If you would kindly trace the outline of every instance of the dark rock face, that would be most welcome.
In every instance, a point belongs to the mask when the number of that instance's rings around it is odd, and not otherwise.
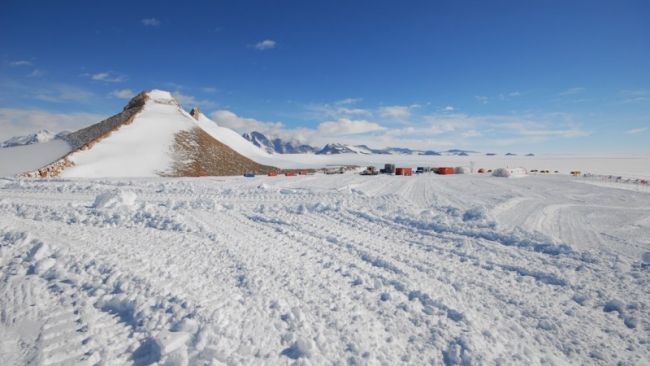
[[[196,107],[195,107],[190,111],[190,115],[196,120],[198,120],[200,116],[201,112],[198,106]]]
[[[421,152],[420,155],[433,156],[440,156],[441,154],[437,152],[430,150],[426,150],[428,151]]]
[[[349,147],[345,145],[336,143],[332,143],[326,145],[320,150],[315,154],[324,155],[340,154],[347,153],[357,153]]]
[[[241,175],[247,172],[253,172],[257,174],[266,174],[270,171],[279,171],[274,167],[259,164],[247,158],[215,139],[199,127],[176,133],[173,150],[174,163],[171,172],[159,172],[164,176],[188,177]]]

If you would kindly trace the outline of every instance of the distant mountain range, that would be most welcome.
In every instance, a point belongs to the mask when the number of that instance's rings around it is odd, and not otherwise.
[[[22,136],[17,136],[6,140],[0,144],[0,148],[13,147],[20,146],[29,145],[37,143],[47,142],[58,138],[62,138],[71,132],[67,131],[64,131],[56,134],[46,129],[42,129],[34,133]]]
[[[278,137],[274,137],[270,138],[257,131],[242,134],[242,136],[247,140],[269,153],[274,154],[287,154],[310,153],[321,155],[348,154],[379,155],[426,155],[433,156],[440,155],[467,156],[471,154],[476,154],[479,152],[467,150],[454,149],[438,152],[431,150],[421,150],[398,147],[392,147],[380,149],[372,148],[366,145],[353,145],[338,143],[330,143],[321,148],[302,143],[295,140],[284,140]]]
[[[254,131],[250,133],[244,133],[242,136],[256,146],[270,153],[288,154],[309,153],[315,153],[319,150],[311,145],[303,144],[295,140],[285,141],[279,138],[269,138],[260,132]]]

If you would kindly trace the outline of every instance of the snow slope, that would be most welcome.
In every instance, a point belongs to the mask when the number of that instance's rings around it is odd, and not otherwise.
[[[122,112],[105,120],[66,136],[63,141],[49,142],[40,146],[27,149],[8,148],[0,150],[0,176],[7,176],[30,172],[37,175],[72,177],[146,177],[181,174],[226,174],[245,169],[261,168],[250,161],[273,165],[275,159],[230,129],[220,127],[201,114],[198,121],[185,111],[169,92],[152,90],[140,94],[132,99]],[[223,162],[218,159],[228,159]]]
[[[199,117],[196,123],[213,137],[239,153],[259,163],[266,164],[273,161],[273,156],[262,149],[256,146],[233,130],[220,126],[215,122],[206,117],[204,114],[200,113]]]
[[[131,124],[123,125],[106,138],[87,150],[82,150],[72,154],[68,157],[75,165],[64,170],[60,176],[64,177],[156,176],[169,170],[173,162],[170,148],[174,143],[175,136],[178,132],[191,130],[195,125],[192,118],[181,110],[179,105],[169,93],[157,90],[148,93],[150,99],[146,103],[143,110],[136,116]]]
[[[337,176],[106,180],[0,180],[0,356],[5,364],[240,364],[448,364],[551,364],[642,365],[650,363],[650,292],[650,194],[595,186],[567,176],[530,176],[524,179],[506,179],[475,175],[398,177],[384,176],[367,177],[349,174]]]

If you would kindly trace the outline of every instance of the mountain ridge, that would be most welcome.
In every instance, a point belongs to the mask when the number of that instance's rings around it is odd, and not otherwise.
[[[269,137],[258,131],[247,132],[241,135],[250,142],[271,154],[288,154],[311,153],[318,155],[352,154],[375,155],[419,155],[438,156],[442,155],[459,156],[467,156],[473,154],[480,153],[472,150],[454,149],[443,151],[425,150],[400,147],[372,148],[365,144],[355,145],[332,142],[327,144],[320,148],[307,144],[302,143],[294,139],[286,141],[277,136]]]
[[[278,169],[252,160],[264,157],[262,153],[256,155],[256,148],[233,131],[220,127],[199,112],[187,113],[170,93],[158,90],[143,91],[131,99],[121,112],[101,121],[61,137],[69,145],[70,151],[62,157],[58,157],[49,164],[23,174],[32,177],[53,177],[57,176],[74,177],[146,176],[173,176],[240,175],[247,171],[263,173]]]

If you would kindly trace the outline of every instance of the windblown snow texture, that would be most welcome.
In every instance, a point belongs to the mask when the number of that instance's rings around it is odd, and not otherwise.
[[[510,179],[476,175],[399,177],[390,176],[365,177],[347,174],[338,176],[107,180],[0,180],[0,356],[3,365],[42,364],[350,364],[432,364],[455,365],[510,364],[546,364],[647,365],[650,361],[650,293],[650,194],[590,185],[565,176]]]

